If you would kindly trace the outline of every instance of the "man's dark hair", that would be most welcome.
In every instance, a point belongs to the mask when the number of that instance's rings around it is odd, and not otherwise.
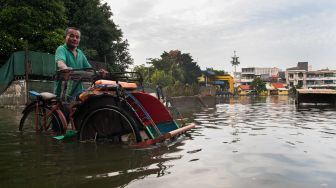
[[[66,37],[70,29],[79,31],[79,33],[80,33],[79,29],[75,27],[67,27],[64,34],[64,37]]]

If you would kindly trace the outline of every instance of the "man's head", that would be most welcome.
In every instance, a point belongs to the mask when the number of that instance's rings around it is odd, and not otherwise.
[[[67,46],[71,49],[75,49],[79,44],[80,40],[80,32],[77,28],[73,27],[68,27],[65,31],[65,42]]]

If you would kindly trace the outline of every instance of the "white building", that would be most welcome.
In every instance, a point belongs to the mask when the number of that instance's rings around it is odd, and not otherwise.
[[[306,80],[308,69],[308,62],[298,62],[297,67],[294,67],[286,69],[285,75],[286,79],[286,82],[289,87],[301,87],[306,88]]]
[[[313,71],[309,71],[307,72],[306,81],[306,87],[309,88],[315,88],[332,89],[336,89],[336,70],[330,70],[327,69],[323,70]]]
[[[267,77],[268,78],[272,77],[276,77],[279,75],[280,69],[275,67],[271,68],[265,68],[253,67],[250,67],[246,68],[242,68],[241,77],[241,84],[245,84],[250,85],[254,78],[259,77],[263,77],[263,78]]]
[[[290,68],[286,70],[286,81],[289,87],[293,87],[294,86],[298,87],[307,88],[336,89],[336,70],[331,70],[327,69],[314,71],[311,70],[311,66],[308,66],[308,62],[299,62],[297,67]]]

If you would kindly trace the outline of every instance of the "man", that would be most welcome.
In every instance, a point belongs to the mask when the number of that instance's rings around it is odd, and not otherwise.
[[[55,53],[55,59],[57,71],[58,70],[80,69],[83,68],[92,68],[83,52],[77,48],[79,44],[80,40],[80,31],[76,28],[70,27],[65,30],[65,44],[58,47]],[[68,81],[65,93],[65,99],[69,101],[69,100],[73,100],[75,96],[79,94],[83,89],[82,83],[77,83],[74,81]],[[55,94],[60,97],[62,90],[62,82],[55,82]]]
[[[164,100],[164,97],[162,88],[160,84],[157,84],[156,87],[156,94],[158,99],[160,100],[160,99]]]

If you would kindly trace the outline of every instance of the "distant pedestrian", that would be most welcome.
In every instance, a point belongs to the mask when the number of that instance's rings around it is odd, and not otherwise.
[[[163,90],[161,85],[159,85],[159,86],[161,93],[161,99],[164,100],[165,99]]]
[[[156,87],[156,94],[158,99],[160,100],[160,99],[164,100],[164,97],[161,85],[159,84],[157,84]]]

